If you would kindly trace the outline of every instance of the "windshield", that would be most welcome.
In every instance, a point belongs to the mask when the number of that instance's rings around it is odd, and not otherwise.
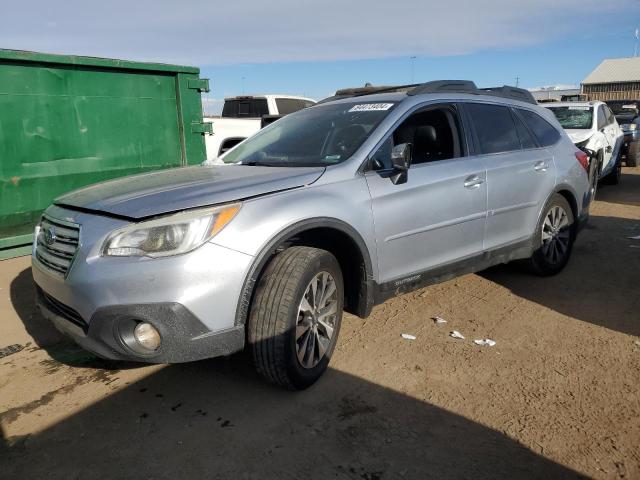
[[[275,122],[240,144],[223,157],[224,163],[239,163],[247,165],[280,166],[327,166],[340,163],[349,158],[364,142],[381,121],[387,116],[396,104],[392,102],[362,102],[319,105],[298,111]]]
[[[630,115],[634,114],[638,107],[638,103],[628,100],[626,101],[608,101],[606,102],[610,109],[613,111],[614,115]]]
[[[571,106],[567,107],[555,107],[549,108],[554,114],[561,125],[565,129],[589,129],[592,127],[593,119],[593,111],[592,107],[584,106]]]

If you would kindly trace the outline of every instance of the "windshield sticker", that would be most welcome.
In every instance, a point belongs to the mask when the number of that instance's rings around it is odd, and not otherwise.
[[[374,111],[385,111],[390,109],[394,105],[391,103],[376,103],[372,104],[361,104],[353,106],[348,112],[353,112]]]
[[[571,106],[567,109],[572,110],[577,110],[586,111],[590,110],[590,107],[586,106]]]
[[[325,156],[325,161],[331,162],[334,163],[339,162],[341,158],[341,155],[329,155]]]

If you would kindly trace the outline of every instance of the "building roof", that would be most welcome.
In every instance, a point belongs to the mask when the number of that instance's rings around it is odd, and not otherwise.
[[[626,58],[605,59],[583,80],[582,84],[616,83],[619,82],[640,82],[640,57],[630,57]]]

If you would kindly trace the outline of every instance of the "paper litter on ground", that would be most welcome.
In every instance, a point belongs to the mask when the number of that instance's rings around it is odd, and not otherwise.
[[[402,336],[402,338],[409,340],[415,340],[416,338],[416,336],[410,334],[404,333],[400,336]]]
[[[432,318],[437,325],[438,323],[438,325],[447,323],[448,322],[444,319],[438,316],[434,317],[432,317]]]
[[[451,338],[452,337],[458,339],[463,339],[465,338],[461,333],[456,330],[455,330],[450,333]]]
[[[493,340],[489,339],[477,339],[479,340],[474,340],[474,343],[478,345],[484,346],[485,345],[489,346],[493,346],[497,343]]]

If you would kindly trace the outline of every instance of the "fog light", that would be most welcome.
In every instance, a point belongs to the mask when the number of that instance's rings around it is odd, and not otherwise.
[[[159,332],[151,324],[144,322],[137,324],[134,330],[134,337],[137,343],[144,348],[151,351],[155,351],[160,347],[161,339]]]

